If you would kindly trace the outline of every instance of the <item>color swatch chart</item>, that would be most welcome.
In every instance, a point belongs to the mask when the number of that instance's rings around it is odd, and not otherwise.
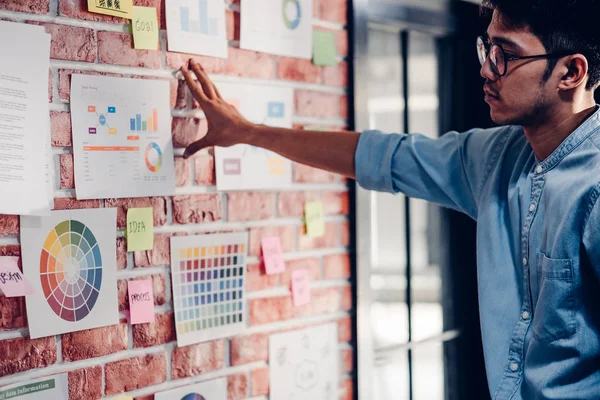
[[[245,275],[248,241],[248,232],[243,233],[215,234],[171,238],[171,267],[176,328],[178,345],[182,346],[234,335],[245,329]]]

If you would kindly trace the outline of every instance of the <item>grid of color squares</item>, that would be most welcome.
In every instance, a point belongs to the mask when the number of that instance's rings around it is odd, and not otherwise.
[[[179,346],[237,334],[245,328],[245,275],[248,237],[247,233],[230,233],[171,238],[171,267],[177,338]]]

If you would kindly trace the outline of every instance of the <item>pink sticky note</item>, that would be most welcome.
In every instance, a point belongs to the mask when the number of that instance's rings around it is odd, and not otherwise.
[[[6,297],[17,297],[34,294],[36,293],[31,284],[25,277],[19,269],[18,266],[18,257],[0,257],[0,289]]]
[[[130,321],[132,325],[137,324],[154,322],[155,318],[154,307],[154,302],[152,280],[133,280],[128,282],[128,289],[130,309],[131,318]]]
[[[304,269],[300,269],[292,271],[291,281],[291,285],[293,301],[295,306],[299,306],[309,304],[311,300],[311,297],[309,283],[310,283],[308,270]]]
[[[265,266],[266,273],[269,275],[276,274],[284,272],[285,268],[285,263],[283,259],[283,254],[280,242],[279,237],[267,237],[262,239],[262,247],[263,259]]]

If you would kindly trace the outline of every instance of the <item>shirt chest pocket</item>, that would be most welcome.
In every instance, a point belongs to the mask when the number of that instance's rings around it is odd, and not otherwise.
[[[576,303],[574,292],[573,264],[571,259],[552,259],[547,257],[542,253],[538,253],[537,260],[537,270],[540,284],[537,302],[534,313],[533,326],[533,335],[539,342],[548,343],[570,337],[576,333],[577,329],[575,317]]]

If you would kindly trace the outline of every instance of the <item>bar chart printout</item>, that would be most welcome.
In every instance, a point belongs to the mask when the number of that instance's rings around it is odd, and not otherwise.
[[[168,47],[169,51],[206,55],[223,58],[227,58],[227,41],[225,25],[225,10],[223,1],[215,0],[166,0],[166,11]]]

